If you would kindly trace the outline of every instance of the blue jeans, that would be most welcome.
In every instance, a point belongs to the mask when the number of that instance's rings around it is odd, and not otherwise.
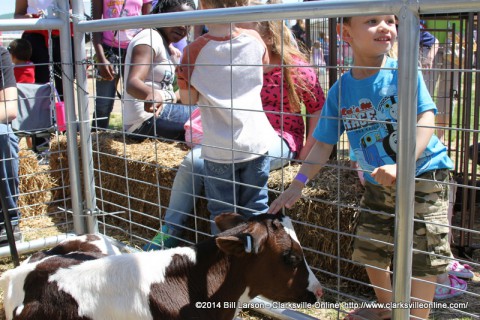
[[[19,163],[18,154],[19,149],[18,144],[18,138],[13,134],[9,125],[4,124],[0,124],[0,183],[4,184],[5,198],[1,200],[5,202],[12,225],[18,224],[19,214],[17,204],[17,200],[19,192],[19,184],[18,167]],[[4,223],[4,216],[0,206],[0,222]],[[1,225],[0,229],[4,227]]]
[[[182,236],[184,226],[189,218],[194,216],[192,213],[195,207],[197,201],[203,190],[205,173],[204,168],[204,160],[200,158],[201,152],[201,146],[196,146],[185,156],[179,168],[174,180],[168,208],[165,214],[165,221],[168,228],[168,234],[178,237]],[[272,146],[268,153],[270,161],[270,170],[276,170],[289,163],[289,159],[294,159],[296,154],[291,152],[286,142],[279,137],[277,141]]]
[[[115,77],[115,79],[111,81],[103,80],[96,80],[96,88],[95,109],[92,124],[92,128],[97,129],[107,129],[109,125],[109,118],[112,111],[115,100],[115,96],[117,89],[117,85],[119,81],[119,77]]]
[[[95,106],[95,110],[93,115],[92,128],[107,129],[109,125],[109,118],[112,111],[115,100],[115,96],[117,91],[117,87],[120,77],[123,76],[123,70],[112,81],[100,80],[95,81],[96,91]],[[122,67],[124,66],[126,51],[126,49],[112,48],[104,44],[102,44],[105,53],[111,50],[118,55],[121,59]]]
[[[198,107],[176,104],[164,104],[160,114],[156,119],[153,115],[150,119],[144,121],[141,127],[132,132],[129,136],[134,139],[139,140],[143,140],[149,137],[157,137],[179,141],[185,141],[185,132],[184,125],[189,119],[192,111]]]
[[[238,212],[247,218],[255,214],[268,212],[268,180],[270,169],[270,161],[268,156],[264,155],[249,161],[237,163],[220,163],[204,160],[206,177],[205,184],[205,192],[208,199],[207,207],[210,213],[211,227],[211,233],[216,235],[219,231],[213,220],[222,213],[231,212]]]

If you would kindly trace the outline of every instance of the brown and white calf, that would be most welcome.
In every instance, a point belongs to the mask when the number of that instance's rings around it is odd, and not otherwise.
[[[56,246],[48,250],[35,253],[25,260],[23,264],[36,262],[51,256],[66,255],[74,256],[78,254],[83,254],[92,255],[92,259],[104,256],[115,255],[121,254],[121,253],[117,246],[113,245],[107,238],[101,235],[88,234],[79,236],[71,237],[64,240]],[[82,259],[81,262],[88,259]]]
[[[293,230],[290,219],[281,215],[264,214],[256,216],[247,221],[237,214],[221,214],[216,220],[219,230],[227,230],[193,247],[182,247],[161,251],[136,253],[101,257],[102,253],[92,253],[76,252],[51,256],[18,267],[3,274],[0,281],[4,291],[4,303],[7,319],[66,320],[73,319],[128,320],[158,319],[233,319],[238,306],[260,295],[272,300],[284,302],[315,302],[322,294],[322,287],[305,262],[302,249]]]

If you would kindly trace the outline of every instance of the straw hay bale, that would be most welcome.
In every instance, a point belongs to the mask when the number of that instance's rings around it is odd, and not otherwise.
[[[349,169],[349,161],[331,161],[328,166],[324,167],[316,178],[309,182],[303,191],[303,197],[290,209],[286,209],[286,214],[299,222],[294,226],[299,239],[303,247],[311,249],[305,252],[307,260],[312,267],[334,274],[366,282],[367,278],[363,268],[344,260],[350,260],[353,252],[353,240],[351,236],[354,232],[355,226],[355,218],[358,213],[358,206],[363,190],[356,173]],[[270,173],[269,188],[278,191],[288,187],[301,166],[295,165],[285,167],[283,172],[280,170]],[[323,282],[336,281],[337,279],[325,274],[320,274],[319,276]],[[272,202],[277,197],[278,193],[270,192],[269,197]],[[358,286],[354,283],[347,283],[350,288]]]
[[[168,204],[170,196],[170,190],[178,166],[188,150],[181,144],[161,142],[157,140],[146,140],[140,143],[129,140],[124,141],[122,136],[101,133],[95,136],[92,142],[93,160],[96,189],[96,195],[99,202],[100,210],[104,212],[126,212],[123,216],[137,223],[155,228],[159,226],[158,218]],[[56,180],[68,185],[70,181],[69,173],[64,169],[68,167],[68,157],[66,153],[66,138],[60,138],[52,144],[52,150],[63,150],[51,155],[50,165]],[[55,194],[55,198],[70,196],[70,191],[67,187],[64,194]]]
[[[178,166],[188,151],[183,144],[165,143],[154,140],[147,140],[141,143],[129,141],[124,141],[122,137],[109,134],[99,134],[93,142],[93,160],[97,199],[102,211],[112,213],[122,211],[126,214],[115,215],[123,217],[125,221],[115,220],[121,228],[128,227],[126,220],[158,230],[160,223],[158,217],[163,217],[170,197],[170,191]],[[294,207],[286,211],[288,215],[299,222],[295,227],[302,245],[313,250],[318,250],[319,254],[306,253],[309,263],[316,268],[335,274],[359,279],[358,274],[363,274],[362,268],[339,260],[336,256],[350,260],[352,251],[351,238],[354,228],[353,222],[356,211],[353,207],[358,204],[362,191],[356,174],[348,169],[348,162],[338,162],[336,167],[325,167],[321,174],[304,189],[305,198],[298,201]],[[300,165],[291,165],[270,174],[269,188],[278,191],[289,186]],[[53,174],[61,172],[61,168],[68,164],[65,151],[52,155],[50,162]],[[196,215],[208,220],[209,215],[206,209],[206,201],[201,199],[197,205]],[[199,230],[209,233],[209,222],[197,221]],[[55,150],[66,150],[66,140],[59,139],[60,146],[51,146]],[[278,196],[278,192],[271,191],[270,196],[271,201]],[[186,233],[187,240],[194,240],[194,235]],[[147,239],[155,234],[147,234],[143,234]],[[59,177],[55,177],[55,181],[60,181]],[[64,177],[64,181],[68,181],[68,177]]]
[[[46,214],[48,210],[48,204],[52,199],[51,189],[54,184],[53,178],[45,169],[40,167],[35,153],[30,150],[21,150],[19,153],[19,183],[20,195],[18,199],[18,206],[19,206],[22,218],[37,216]]]

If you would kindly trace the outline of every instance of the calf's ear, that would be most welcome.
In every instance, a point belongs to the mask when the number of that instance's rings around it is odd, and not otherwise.
[[[216,238],[216,243],[220,250],[221,250],[227,254],[237,256],[241,256],[250,253],[254,250],[254,243],[253,237],[249,234],[241,234],[237,236],[220,236]]]
[[[223,213],[214,218],[216,224],[220,231],[221,232],[232,228],[246,221],[246,219],[242,216],[236,213]]]

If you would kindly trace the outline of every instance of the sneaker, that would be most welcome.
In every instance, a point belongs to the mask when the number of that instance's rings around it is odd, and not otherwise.
[[[471,279],[474,277],[474,273],[472,271],[473,268],[467,264],[462,264],[455,260],[450,262],[447,268],[449,274],[455,276],[459,278],[467,279]]]
[[[174,238],[170,235],[168,233],[168,226],[164,225],[163,224],[161,231],[149,242],[143,247],[144,252],[145,251],[160,250],[166,248],[172,248],[177,246],[178,244],[178,240]]]
[[[467,282],[454,276],[449,274],[448,276],[450,285],[437,285],[435,291],[434,300],[443,300],[453,298],[464,294],[467,289]]]
[[[21,234],[20,229],[18,225],[14,225],[13,227],[12,225],[14,236],[15,242],[19,242],[23,241],[22,232]],[[2,228],[0,231],[0,246],[4,246],[8,245],[8,240],[7,233],[5,228]]]
[[[49,165],[50,153],[47,151],[45,151],[37,155],[38,164],[40,165],[44,165],[47,166]]]

